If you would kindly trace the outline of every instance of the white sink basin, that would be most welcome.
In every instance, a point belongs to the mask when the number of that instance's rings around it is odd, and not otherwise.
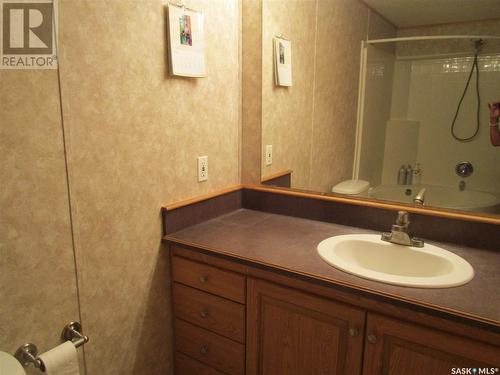
[[[444,249],[426,243],[423,248],[410,247],[390,243],[380,240],[381,235],[367,234],[356,235],[343,235],[328,238],[319,243],[317,249],[321,258],[332,266],[349,273],[365,278],[397,285],[424,288],[444,288],[462,285],[470,281],[474,276],[474,271],[471,265],[462,258]]]

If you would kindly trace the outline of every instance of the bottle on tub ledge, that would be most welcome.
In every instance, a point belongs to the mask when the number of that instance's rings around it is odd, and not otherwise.
[[[413,175],[413,170],[410,164],[408,164],[407,168],[406,166],[405,181],[405,185],[412,185]]]
[[[421,185],[422,171],[418,162],[417,162],[413,170],[413,179],[412,183],[415,185]]]
[[[406,169],[404,165],[402,165],[398,172],[397,183],[399,185],[404,185],[406,182]]]

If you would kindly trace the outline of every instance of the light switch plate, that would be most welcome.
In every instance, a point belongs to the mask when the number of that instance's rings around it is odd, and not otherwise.
[[[198,157],[198,182],[200,182],[208,180],[208,156],[202,156]]]
[[[272,159],[272,145],[266,145],[265,165],[271,165],[273,160]]]

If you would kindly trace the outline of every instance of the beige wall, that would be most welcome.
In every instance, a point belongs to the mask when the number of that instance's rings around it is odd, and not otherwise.
[[[343,180],[351,178],[354,155],[359,77],[361,40],[366,39],[368,23],[370,13],[366,7],[359,2],[350,0],[335,0],[323,1],[319,0],[318,5],[318,19],[316,55],[316,72],[314,100],[313,134],[312,151],[310,163],[311,174],[308,188],[315,191],[329,192],[334,185]]]
[[[208,77],[201,79],[172,78],[167,74],[164,0],[60,0],[59,32],[63,114],[66,133],[78,279],[84,329],[92,340],[85,346],[87,375],[168,374],[172,371],[170,297],[167,253],[161,243],[160,205],[239,183],[240,94],[239,27],[240,11],[238,0],[186,1],[187,6],[204,9],[206,18]],[[57,86],[56,72],[0,71],[2,85],[0,91],[2,104],[0,144],[3,155],[10,155],[0,161],[0,175],[7,184],[2,189],[0,212],[0,286],[1,296],[8,295],[10,307],[0,309],[0,350],[14,351],[22,342],[32,340],[44,351],[55,345],[62,326],[69,320],[78,319],[74,265],[71,242]],[[209,181],[197,183],[196,158],[200,155],[209,155]]]
[[[0,70],[0,288],[0,350],[12,353],[25,342],[33,342],[42,350],[57,346],[62,327],[70,321],[79,319],[74,262],[72,247],[59,99],[56,71],[44,71]]]
[[[77,263],[82,266],[80,271],[82,318],[93,341],[86,349],[88,374],[145,374],[168,373],[171,366],[170,298],[167,254],[161,244],[160,206],[165,203],[219,189],[239,182],[239,9],[237,0],[197,1],[187,4],[205,10],[206,24],[208,77],[201,79],[172,78],[167,73],[164,1],[67,1],[62,2],[60,21],[62,49],[61,62],[64,120],[69,134],[70,178],[74,208]],[[197,183],[196,157],[202,155],[209,155],[209,181]]]
[[[321,0],[297,1],[266,0],[263,5],[262,120],[262,144],[261,155],[265,155],[265,145],[273,144],[273,164],[267,167],[262,159],[262,175],[266,176],[284,170],[293,169],[292,187],[318,191],[330,191],[333,185],[345,179],[351,178],[354,152],[361,40],[366,39],[368,33],[373,37],[381,37],[395,34],[395,28],[358,1],[346,0]],[[292,41],[293,86],[289,88],[275,87],[274,82],[272,39],[275,34],[283,34]]]
[[[241,139],[241,183],[260,183],[261,177],[261,155],[262,123],[262,37],[261,29],[262,27],[262,0],[244,0],[242,3],[242,33],[241,37],[242,43],[241,47],[242,59],[242,95],[241,120],[242,124]]]
[[[290,0],[263,0],[262,33],[262,154],[265,155],[265,145],[273,144],[273,165],[265,166],[265,158],[262,158],[262,175],[265,176],[288,169],[293,169],[293,186],[299,188],[307,188],[309,181],[309,172],[312,135],[311,131],[312,125],[316,27],[316,1]],[[273,38],[277,35],[282,35],[292,41],[293,81],[293,87],[276,87],[274,82],[273,53]]]

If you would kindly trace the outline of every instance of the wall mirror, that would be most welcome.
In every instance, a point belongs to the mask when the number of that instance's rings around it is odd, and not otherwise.
[[[487,104],[500,102],[500,8],[497,0],[294,0],[262,0],[262,98],[261,177],[264,184],[279,185],[312,192],[430,207],[482,215],[500,215],[500,137],[498,126],[489,126],[499,121],[497,115]],[[293,86],[276,87],[274,75],[273,39],[277,35],[291,40]]]

